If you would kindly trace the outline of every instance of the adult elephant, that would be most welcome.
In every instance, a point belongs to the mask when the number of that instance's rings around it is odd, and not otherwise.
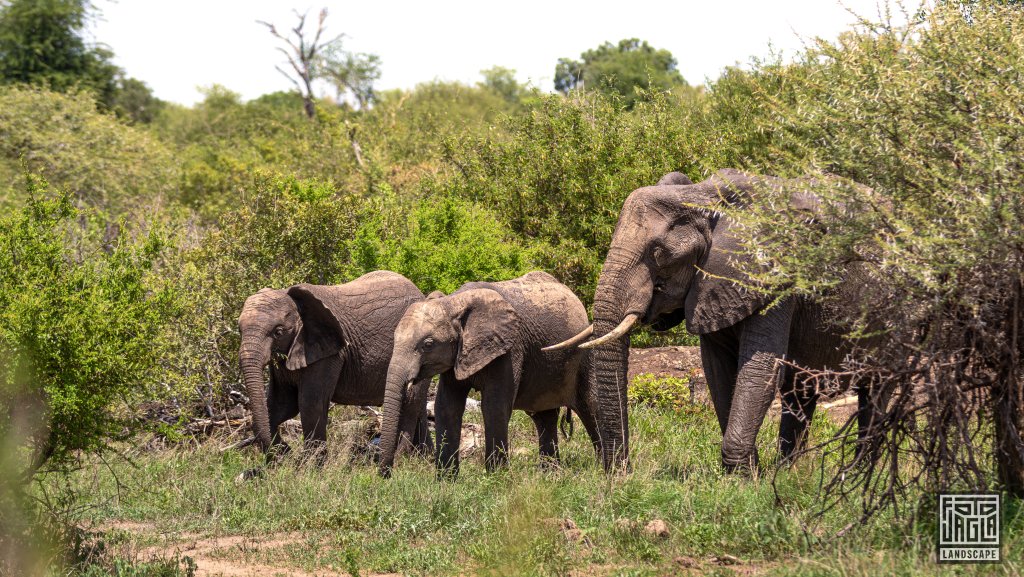
[[[427,378],[440,374],[435,405],[438,474],[454,476],[457,471],[462,419],[469,390],[480,390],[485,437],[485,463],[489,471],[506,463],[508,452],[508,425],[513,408],[529,412],[537,429],[541,457],[546,461],[557,461],[557,423],[560,407],[569,407],[576,411],[597,447],[596,424],[593,418],[588,358],[582,351],[570,350],[542,353],[542,346],[568,338],[588,325],[585,308],[572,291],[545,272],[533,272],[509,281],[467,283],[449,296],[436,295],[410,307],[395,330],[395,343],[388,374],[381,442],[382,452],[380,473],[389,476],[400,439],[399,423],[410,407],[407,395],[423,396]]]
[[[595,349],[594,366],[598,398],[597,413],[605,468],[610,470],[628,463],[627,374],[630,329],[637,323],[648,324],[656,330],[667,330],[685,320],[688,331],[700,337],[701,358],[712,400],[723,435],[721,459],[727,470],[757,467],[756,436],[778,387],[785,403],[779,431],[780,454],[787,458],[800,446],[817,401],[812,387],[799,386],[793,370],[786,371],[777,360],[784,356],[801,365],[813,368],[837,368],[847,351],[840,334],[826,325],[820,306],[805,299],[789,298],[768,308],[774,296],[745,288],[750,280],[733,265],[750,259],[730,230],[732,222],[716,208],[742,208],[762,186],[787,186],[787,181],[726,169],[695,185],[681,173],[667,174],[656,186],[637,189],[625,200],[595,293],[592,333],[596,338],[579,346]],[[792,209],[814,212],[816,198],[801,191],[791,194]],[[587,332],[551,348],[569,347]]]
[[[375,271],[342,285],[330,286],[299,284],[284,290],[263,289],[247,299],[239,318],[241,341],[239,357],[244,381],[249,395],[255,435],[258,443],[270,459],[289,450],[278,433],[279,425],[299,413],[306,449],[317,455],[318,463],[323,463],[328,411],[331,402],[352,405],[379,405],[383,403],[385,378],[393,344],[395,326],[408,306],[423,300],[423,294],[412,282],[399,274],[387,271]],[[420,419],[402,424],[426,450],[431,447],[424,412],[410,411],[410,415],[421,415]],[[270,364],[269,396],[264,396],[264,369]],[[425,406],[426,398],[408,398],[409,403]]]

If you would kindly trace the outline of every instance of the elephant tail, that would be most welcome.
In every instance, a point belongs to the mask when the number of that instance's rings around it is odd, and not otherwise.
[[[563,437],[567,440],[571,439],[574,429],[574,421],[572,417],[572,411],[570,408],[566,407],[564,412],[560,420],[560,426]]]

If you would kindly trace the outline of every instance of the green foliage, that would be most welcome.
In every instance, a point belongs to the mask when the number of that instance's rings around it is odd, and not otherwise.
[[[110,102],[116,89],[116,79],[119,69],[110,62],[112,54],[105,49],[87,45],[83,36],[91,3],[86,0],[11,0],[0,6],[0,84],[27,83],[40,85],[58,91],[65,91],[74,87],[84,88],[95,92],[101,101]]]
[[[350,52],[343,49],[340,37],[322,49],[315,60],[315,75],[326,80],[334,86],[338,100],[342,101],[346,96],[351,96],[361,110],[366,107],[375,100],[374,84],[381,76],[381,62],[379,56],[372,54]]]
[[[450,176],[436,186],[445,194],[465,198],[486,206],[526,242],[538,244],[537,263],[571,287],[586,304],[592,301],[596,279],[625,197],[635,188],[654,184],[663,174],[678,169],[697,177],[702,170],[696,163],[708,142],[707,137],[687,129],[687,113],[674,106],[667,96],[657,94],[627,113],[619,100],[592,93],[579,93],[567,98],[552,95],[538,97],[523,113],[501,119],[500,130],[481,136],[470,134],[446,142],[445,158]]]
[[[629,384],[628,393],[629,402],[634,405],[645,405],[657,409],[679,411],[691,406],[691,394],[689,378],[659,377],[649,373],[636,375]]]
[[[20,202],[25,185],[24,178],[26,171],[40,175],[57,187],[68,191],[85,203],[115,213],[133,209],[150,208],[177,195],[175,162],[167,147],[145,131],[130,126],[98,111],[89,95],[82,93],[66,95],[30,87],[0,87],[0,203]]]
[[[596,48],[582,53],[579,60],[560,58],[556,67],[554,81],[556,90],[565,94],[585,88],[621,97],[627,108],[633,108],[638,100],[655,91],[667,91],[686,84],[677,69],[677,61],[668,50],[655,48],[636,38],[620,40],[618,45],[607,42]]]
[[[452,198],[428,198],[410,212],[407,222],[396,221],[395,213],[400,211],[393,199],[368,204],[359,220],[361,224],[349,246],[352,257],[353,274],[383,269],[397,272],[412,280],[425,294],[437,289],[449,294],[466,282],[507,280],[531,271],[530,252],[515,241],[510,231],[490,212],[472,203]]]
[[[155,260],[164,248],[160,237],[152,233],[134,243],[127,235],[116,233],[96,243],[74,228],[75,219],[89,216],[74,210],[70,195],[52,193],[45,182],[30,178],[26,205],[0,220],[0,385],[0,438],[20,434],[30,444],[38,466],[47,461],[54,466],[64,466],[74,460],[77,451],[95,451],[137,427],[130,409],[143,399],[160,397],[154,385],[154,372],[160,352],[152,343],[174,307],[173,293],[153,285],[151,275]]]
[[[513,103],[518,103],[527,94],[526,87],[518,83],[515,77],[515,70],[500,66],[495,66],[488,69],[482,70],[481,73],[484,79],[479,85],[498,94],[508,102]]]

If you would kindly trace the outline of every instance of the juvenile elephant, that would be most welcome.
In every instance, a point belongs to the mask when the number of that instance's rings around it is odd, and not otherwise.
[[[395,330],[395,343],[387,379],[380,474],[389,476],[400,437],[399,420],[410,405],[407,396],[422,397],[428,378],[441,374],[435,402],[436,438],[436,462],[439,474],[458,475],[462,419],[469,390],[480,390],[485,430],[485,463],[489,471],[507,463],[508,447],[508,425],[513,408],[529,412],[536,426],[542,459],[558,460],[556,425],[560,406],[575,409],[596,447],[596,431],[590,391],[589,362],[582,351],[565,350],[548,353],[541,350],[543,346],[566,339],[588,326],[586,311],[579,299],[567,288],[546,272],[532,272],[516,279],[499,282],[470,282],[448,296],[438,296],[410,306]]]
[[[800,446],[817,401],[812,387],[799,386],[793,370],[784,370],[776,360],[784,356],[801,365],[817,369],[838,368],[848,349],[839,332],[825,323],[820,305],[805,299],[790,298],[766,310],[774,296],[745,288],[750,282],[732,264],[749,258],[730,231],[731,219],[715,210],[719,207],[741,208],[764,186],[793,188],[792,205],[779,218],[791,218],[794,210],[805,218],[816,210],[816,198],[799,190],[807,188],[801,182],[754,176],[727,169],[696,185],[679,172],[667,175],[655,186],[634,190],[624,203],[598,283],[594,306],[594,324],[572,339],[553,348],[569,348],[592,332],[596,339],[579,346],[583,348],[595,347],[594,365],[599,425],[605,468],[612,469],[627,461],[629,437],[625,386],[628,364],[628,332],[637,322],[651,325],[656,330],[666,330],[686,320],[688,331],[699,336],[702,362],[716,413],[723,433],[722,462],[728,470],[757,466],[756,435],[779,386],[784,405],[779,434],[780,453],[786,458]],[[860,413],[862,428],[866,411]]]
[[[277,431],[281,423],[299,413],[306,447],[323,462],[328,410],[331,402],[353,405],[379,405],[383,402],[385,378],[398,322],[407,306],[423,300],[423,295],[413,283],[401,275],[387,271],[375,271],[342,285],[330,286],[299,284],[284,290],[263,289],[248,298],[239,318],[241,340],[240,365],[249,396],[257,442],[270,458],[289,449]],[[408,411],[414,417],[422,415],[419,420],[403,421],[402,427],[428,450],[430,445],[424,412]],[[270,363],[269,395],[265,398],[263,372]],[[408,397],[407,402],[421,407],[426,401],[425,395]]]

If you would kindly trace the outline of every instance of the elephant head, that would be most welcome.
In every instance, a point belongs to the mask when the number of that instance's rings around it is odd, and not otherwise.
[[[471,288],[445,296],[432,293],[427,300],[411,305],[397,325],[393,352],[387,375],[381,441],[382,455],[379,472],[385,477],[389,475],[400,440],[399,422],[408,420],[401,412],[420,405],[407,400],[408,395],[418,399],[424,397],[431,377],[453,370],[456,380],[468,379],[500,356],[509,352],[514,344],[518,317],[510,304],[497,292],[488,288]]]
[[[273,359],[282,362],[286,370],[295,371],[332,355],[337,355],[346,342],[339,319],[324,305],[322,288],[309,285],[296,285],[287,290],[275,290],[264,288],[247,299],[239,318],[241,345],[239,356],[243,379],[250,399],[250,405],[253,415],[253,428],[258,442],[265,452],[272,442],[264,388],[263,370]]]
[[[730,238],[725,232],[729,223],[715,209],[720,206],[741,204],[754,185],[753,177],[734,170],[723,170],[701,183],[693,184],[681,173],[669,173],[657,185],[636,190],[625,200],[596,289],[593,311],[594,324],[584,332],[591,331],[596,339],[579,345],[582,349],[597,347],[592,357],[598,398],[597,415],[601,435],[604,466],[609,470],[628,462],[627,390],[628,332],[638,322],[651,325],[655,330],[667,330],[687,319],[687,328],[697,335],[731,326],[768,302],[760,293],[747,292],[729,279],[744,278],[728,264]],[[551,348],[574,345],[581,340],[581,334]]]

